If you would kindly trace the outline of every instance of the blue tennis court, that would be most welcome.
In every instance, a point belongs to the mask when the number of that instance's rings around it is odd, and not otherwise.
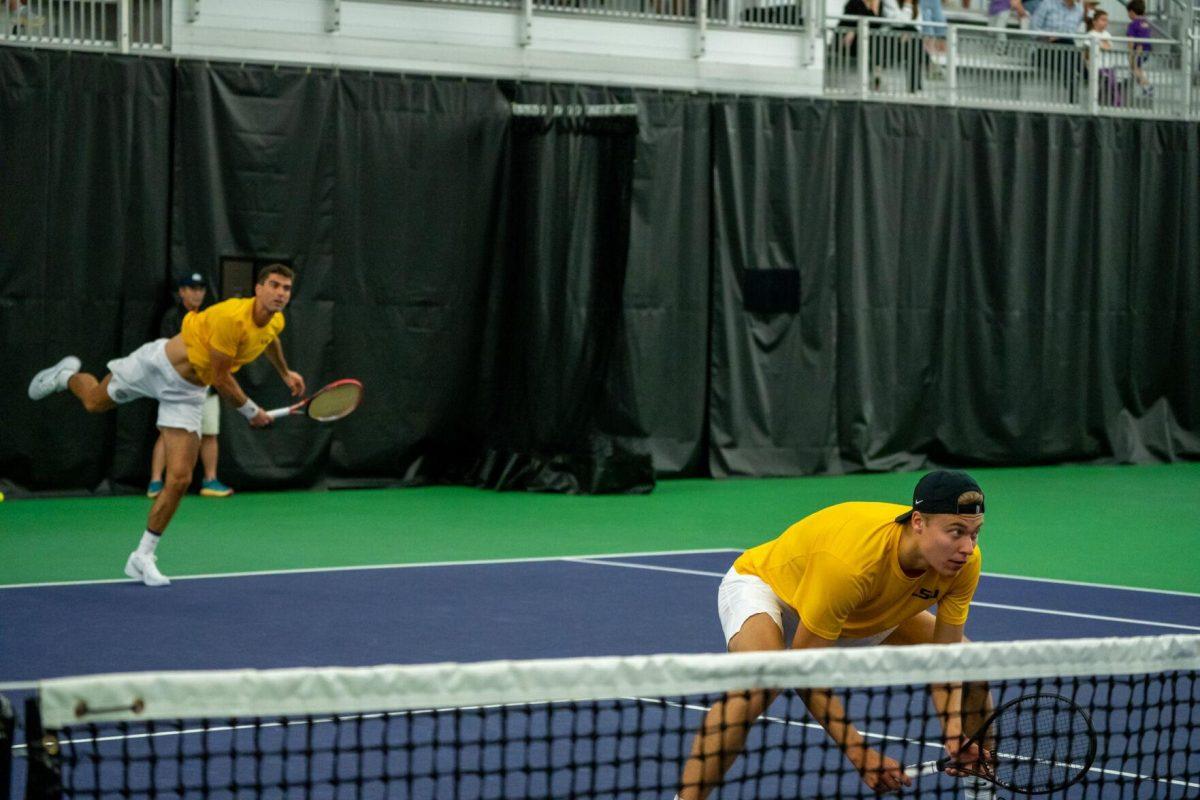
[[[15,682],[86,673],[143,670],[346,665],[719,651],[724,647],[715,609],[716,586],[739,552],[732,550],[642,555],[621,555],[288,572],[178,579],[167,591],[148,593],[143,586],[126,581],[0,588],[5,612],[0,631],[7,646],[0,650],[0,674]],[[980,641],[1200,633],[1200,595],[1124,589],[984,575],[973,605],[967,634]]]
[[[177,580],[167,591],[151,592],[131,582],[90,582],[9,587],[0,591],[6,613],[0,626],[0,668],[6,693],[15,700],[37,679],[102,672],[361,665],[671,653],[719,652],[724,647],[715,611],[715,589],[738,551],[709,551],[433,564],[196,577]],[[979,641],[1200,633],[1200,595],[984,575],[974,603],[967,634]],[[547,772],[539,785],[499,786],[485,774],[488,761],[515,758],[486,731],[511,724],[482,714],[458,725],[476,726],[471,752],[439,753],[436,718],[412,718],[399,742],[368,725],[356,733],[384,775],[390,758],[430,760],[427,779],[408,786],[402,796],[560,796],[617,793],[621,786],[668,785],[686,741],[652,741],[664,762],[590,772],[582,789]],[[1107,702],[1131,705],[1126,719],[1105,719],[1110,728],[1178,727],[1188,741],[1165,741],[1164,750],[1172,774],[1200,774],[1196,720],[1150,718],[1134,704],[1172,705],[1174,715],[1198,713],[1200,687],[1191,683],[1142,698],[1137,687],[1105,688]],[[802,744],[825,736],[783,697],[753,735],[773,739],[774,765],[746,759],[735,769],[764,770],[769,779],[754,782],[756,796],[793,796],[802,788],[789,781],[799,767],[781,760],[804,758]],[[678,715],[684,730],[699,724],[705,706],[682,697],[678,702],[596,712],[586,726],[612,749],[648,747],[645,737],[628,727],[662,731],[661,715]],[[1071,794],[1066,796],[1200,797],[1200,784],[1139,781],[1135,793]],[[906,758],[931,758],[920,744],[924,731],[874,730],[882,738],[905,739]],[[340,757],[323,738],[338,735],[318,722],[306,735],[310,749],[331,748],[323,768],[336,772]],[[446,758],[481,766],[465,770],[474,787],[445,788]],[[205,736],[213,749],[226,752],[240,732],[218,729],[178,736],[184,749],[188,736]],[[260,747],[300,734],[285,729],[254,733]],[[260,760],[254,768],[288,774],[289,756]],[[577,725],[548,708],[542,721],[522,723],[547,727]],[[520,756],[552,764],[570,757],[552,749]],[[215,759],[204,768],[229,774],[245,767]],[[884,718],[889,711],[850,707],[850,715]],[[348,783],[357,796],[371,795],[373,783]],[[654,782],[621,770],[659,770]],[[1146,763],[1144,776],[1164,773],[1164,764]],[[1108,770],[1102,752],[1093,770]],[[825,784],[817,792],[839,791]]]

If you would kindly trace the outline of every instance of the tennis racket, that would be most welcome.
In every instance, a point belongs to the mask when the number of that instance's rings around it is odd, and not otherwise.
[[[1041,693],[1022,696],[1000,706],[966,742],[964,749],[975,743],[982,748],[986,739],[990,749],[990,759],[981,762],[964,764],[947,757],[909,767],[905,771],[910,778],[941,772],[949,767],[986,780],[1002,788],[1021,794],[1047,794],[1057,792],[1079,781],[1089,770],[1095,758],[1097,744],[1095,730],[1087,713],[1071,700],[1056,694]]]
[[[307,398],[290,406],[270,410],[266,412],[273,420],[292,415],[307,414],[310,418],[319,422],[330,422],[343,418],[353,412],[362,400],[363,384],[356,379],[342,379],[329,384]]]

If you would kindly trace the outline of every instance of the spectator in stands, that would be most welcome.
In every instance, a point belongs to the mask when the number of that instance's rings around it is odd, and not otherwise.
[[[1066,87],[1070,104],[1075,102],[1078,77],[1082,68],[1078,49],[1075,45],[1075,36],[1082,32],[1084,7],[1081,0],[1044,0],[1032,17],[1032,29],[1050,34],[1045,40],[1052,46],[1039,48],[1036,53],[1039,70],[1042,74],[1060,82]],[[1058,45],[1066,47],[1053,47]]]
[[[917,11],[914,0],[883,0],[881,6],[882,16],[888,20],[903,21],[915,20],[917,17]],[[915,30],[915,28],[905,27],[904,30]]]
[[[1145,0],[1128,0],[1127,11],[1130,21],[1126,29],[1126,37],[1145,41],[1131,43],[1129,57],[1131,72],[1144,97],[1152,97],[1153,89],[1145,70],[1151,49],[1151,45],[1148,40],[1153,39],[1153,30],[1149,22],[1145,17]]]
[[[1011,15],[1015,14],[1019,25],[1022,29],[1028,26],[1028,14],[1022,0],[989,0],[987,8],[988,20],[987,24],[989,28],[1006,29]],[[1004,34],[997,36],[996,47],[997,53],[1003,53],[1006,48],[1006,38]]]
[[[866,54],[860,54],[857,38],[857,20],[843,19],[838,26],[852,28],[841,36],[841,46],[855,62],[861,56],[870,58],[872,67],[872,89],[879,90],[882,82],[881,47],[868,45]],[[843,10],[843,15],[849,17],[861,17],[882,18],[881,0],[846,0]]]
[[[928,57],[920,46],[920,41],[915,35],[918,29],[912,25],[891,25],[888,29],[898,35],[897,60],[906,73],[908,92],[918,92],[922,87],[922,75]],[[882,16],[890,21],[903,22],[916,20],[918,16],[917,0],[882,0]]]
[[[1089,73],[1088,69],[1091,53],[1092,41],[1096,43],[1099,60],[1097,68],[1098,82],[1098,99],[1101,105],[1114,106],[1121,105],[1121,95],[1113,67],[1106,65],[1107,61],[1106,54],[1112,49],[1111,34],[1108,29],[1108,13],[1097,8],[1085,22],[1088,38],[1079,42],[1084,60],[1085,76]]]
[[[920,17],[923,21],[931,23],[943,23],[938,25],[926,25],[921,28],[922,35],[926,37],[924,43],[926,51],[931,55],[939,55],[947,53],[947,30],[945,26],[946,18],[942,7],[941,0],[919,0],[919,7]]]
[[[1033,29],[1051,34],[1049,41],[1057,43],[1073,43],[1072,35],[1082,32],[1084,8],[1082,3],[1077,0],[1043,0],[1034,14],[1031,23]],[[1131,2],[1140,2],[1140,0],[1131,0]]]
[[[45,21],[43,17],[31,13],[26,0],[0,0],[3,4],[4,13],[0,15],[0,20],[4,20],[4,27],[10,35],[19,35],[23,33],[27,33],[32,29],[41,27]]]
[[[1011,14],[1015,14],[1018,21],[1024,27],[1029,14],[1021,0],[990,0],[987,8],[988,26],[992,28],[1007,28]]]
[[[1024,30],[1029,29],[1032,23],[1032,18],[1044,0],[1022,0],[1025,15],[1019,19],[1020,27]]]
[[[219,452],[218,439],[220,418],[219,399],[210,387],[203,406],[201,429],[200,460],[204,469],[200,495],[208,497],[227,497],[234,491],[217,479],[217,465]],[[178,285],[178,302],[165,314],[161,324],[160,336],[170,339],[180,333],[184,317],[190,312],[202,310],[206,296],[206,282],[201,274],[193,273],[181,279]],[[147,492],[147,497],[156,498],[164,487],[165,445],[160,433],[153,450],[150,482]]]

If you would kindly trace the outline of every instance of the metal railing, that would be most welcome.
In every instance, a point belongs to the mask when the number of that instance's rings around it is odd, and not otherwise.
[[[705,19],[708,25],[768,29],[795,30],[803,28],[808,17],[807,0],[535,0],[530,4],[535,11],[596,16],[620,17],[638,19],[695,22],[698,17],[698,2],[705,1]],[[511,8],[522,8],[523,0],[428,0],[440,4]]]
[[[1179,39],[1136,40],[1116,37],[1104,40],[1088,35],[1059,35],[1051,42],[1043,32],[883,18],[823,17],[823,0],[427,0],[439,4],[504,7],[524,16],[522,45],[529,44],[530,21],[536,13],[596,15],[683,23],[696,29],[696,58],[704,53],[706,31],[711,28],[777,29],[806,38],[810,55],[824,56],[824,95],[837,97],[1114,115],[1200,118],[1200,34],[1193,32]],[[170,0],[0,0],[0,43],[21,43],[123,52],[170,49]]]
[[[171,0],[0,0],[0,41],[124,52],[169,49]]]
[[[1196,116],[1200,108],[1193,90],[1193,73],[1186,47],[1178,40],[1106,39],[1085,35],[1056,35],[1052,41],[1045,32],[1008,30],[980,26],[886,20],[876,18],[838,17],[830,19],[826,37],[825,88],[826,95],[972,106],[1117,115],[1183,117]]]

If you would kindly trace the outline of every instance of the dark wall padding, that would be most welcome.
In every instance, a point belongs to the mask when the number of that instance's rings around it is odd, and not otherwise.
[[[138,402],[107,416],[87,416],[65,395],[34,404],[24,394],[31,373],[71,351],[93,372],[154,336],[176,275],[198,270],[214,281],[220,256],[258,254],[289,258],[299,274],[283,340],[289,361],[314,386],[347,375],[365,380],[366,402],[354,416],[332,427],[293,418],[261,433],[224,410],[221,476],[239,488],[443,481],[555,491],[639,491],[660,475],[787,475],[921,467],[925,462],[1010,464],[1105,458],[1136,462],[1200,457],[1200,139],[1196,124],[789,99],[727,97],[85,55],[0,47],[0,358],[0,487],[45,491],[137,486],[147,478],[155,408]],[[515,119],[513,102],[555,105],[636,104],[636,120]],[[287,401],[281,382],[264,361],[238,373],[249,393],[266,406]],[[762,297],[773,286],[787,287],[789,298]]]
[[[104,417],[88,417],[63,395],[33,405],[25,393],[32,374],[71,352],[81,358],[85,369],[104,375],[106,362],[155,337],[163,304],[163,282],[167,269],[167,234],[173,64],[166,60],[125,59],[0,47],[0,357],[6,367],[0,372],[0,479],[35,489],[97,488],[112,480],[141,480],[146,475],[156,409],[149,403],[130,404]]]
[[[498,243],[503,227],[509,106],[493,83],[403,79],[399,76],[191,64],[178,68],[179,110],[173,260],[180,268],[206,270],[224,253],[271,253],[291,256],[298,276],[283,338],[288,359],[313,388],[340,377],[359,377],[367,387],[363,405],[352,418],[328,427],[290,419],[266,432],[253,431],[227,410],[222,428],[231,486],[301,485],[321,478],[420,477],[424,456],[439,443],[472,446],[483,422],[477,407],[491,277],[504,258]],[[267,362],[252,364],[239,374],[245,389],[262,403],[283,404],[282,384]]]
[[[715,267],[711,466],[713,474],[786,475],[920,467],[927,459],[964,464],[1022,464],[1111,457],[1130,462],[1200,457],[1200,134],[1194,124],[866,104],[738,99],[714,106]],[[741,287],[745,271],[770,268],[799,270],[803,303],[799,315],[753,315],[742,310]]]

